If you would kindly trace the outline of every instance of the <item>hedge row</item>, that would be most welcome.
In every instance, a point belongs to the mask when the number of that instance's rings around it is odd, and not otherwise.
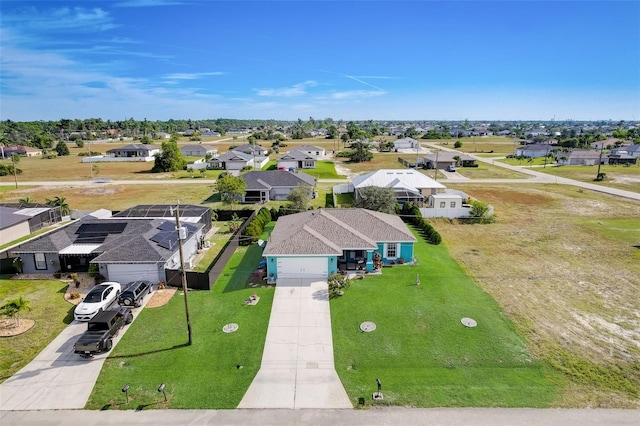
[[[272,219],[271,213],[269,209],[262,207],[251,221],[247,226],[242,233],[243,238],[240,239],[240,245],[248,245],[252,243],[257,241],[264,230],[265,227]]]
[[[415,204],[409,203],[404,203],[399,212],[403,220],[412,224],[419,230],[426,241],[434,245],[439,245],[442,240],[441,236],[430,223],[423,218],[419,209]]]

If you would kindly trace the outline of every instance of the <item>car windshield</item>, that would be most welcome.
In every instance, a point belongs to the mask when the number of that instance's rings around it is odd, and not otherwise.
[[[97,303],[102,301],[102,295],[104,288],[96,288],[90,292],[86,297],[84,301],[84,303]]]

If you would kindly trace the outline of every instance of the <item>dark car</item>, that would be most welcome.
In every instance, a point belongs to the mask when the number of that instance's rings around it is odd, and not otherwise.
[[[122,306],[133,307],[138,307],[142,305],[145,296],[151,292],[152,287],[152,283],[148,281],[135,281],[127,284],[124,288],[120,295],[118,300],[118,304]]]
[[[119,332],[125,324],[130,324],[133,320],[133,315],[130,309],[120,307],[106,311],[101,311],[89,320],[87,329],[77,340],[74,345],[74,352],[80,354],[80,356],[88,358],[98,353],[107,352],[113,347],[113,339]]]

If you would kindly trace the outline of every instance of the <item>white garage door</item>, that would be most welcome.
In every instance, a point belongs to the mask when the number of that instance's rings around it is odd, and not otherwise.
[[[293,258],[279,258],[277,261],[278,278],[295,278],[297,277],[328,278],[328,259],[325,257],[297,257]]]
[[[141,280],[146,280],[155,284],[159,281],[164,279],[159,276],[158,266],[155,264],[110,264],[108,267],[108,275],[107,279],[110,281],[115,281],[124,284],[134,281]]]

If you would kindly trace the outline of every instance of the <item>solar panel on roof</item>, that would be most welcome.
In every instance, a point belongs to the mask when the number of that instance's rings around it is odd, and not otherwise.
[[[127,223],[111,223],[108,221],[104,221],[104,223],[87,223],[80,226],[76,232],[76,234],[118,234],[123,232],[126,227]]]

